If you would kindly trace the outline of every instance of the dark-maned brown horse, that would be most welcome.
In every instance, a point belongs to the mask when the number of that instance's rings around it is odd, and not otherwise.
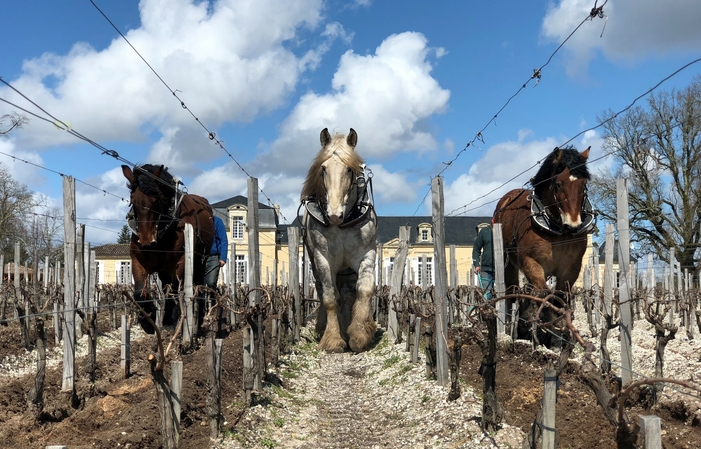
[[[532,190],[516,189],[509,192],[497,203],[493,223],[502,223],[505,256],[505,283],[508,293],[514,293],[518,288],[519,269],[533,287],[541,293],[548,289],[547,278],[553,275],[556,279],[555,291],[569,293],[580,272],[583,257],[587,248],[587,235],[595,225],[595,217],[586,193],[590,174],[586,165],[590,148],[580,153],[572,147],[556,148],[548,155],[537,173],[531,180]],[[538,305],[522,300],[519,312],[519,338],[527,337],[531,327],[525,323],[534,317]],[[548,334],[541,334],[541,342],[548,344]],[[552,316],[546,311],[542,319],[547,322]]]
[[[180,193],[173,177],[163,165],[144,164],[131,170],[129,166],[122,165],[122,170],[131,192],[130,199],[132,208],[127,218],[133,233],[130,244],[130,251],[135,288],[135,297],[143,309],[155,320],[155,306],[153,300],[148,298],[145,286],[148,275],[157,273],[163,286],[171,285],[176,293],[182,285],[185,265],[185,244],[184,229],[186,223],[193,225],[194,242],[193,285],[204,285],[205,261],[213,241],[214,231],[211,207],[207,199],[197,195]],[[179,307],[170,300],[166,300],[163,324],[173,324],[179,312]],[[141,316],[139,320],[145,332],[154,333],[154,328]]]

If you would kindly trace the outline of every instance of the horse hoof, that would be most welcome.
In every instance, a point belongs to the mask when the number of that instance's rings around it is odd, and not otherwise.
[[[376,330],[376,324],[372,321],[368,321],[363,325],[356,325],[352,324],[349,328],[350,339],[349,342],[350,347],[353,352],[358,353],[366,351],[369,349],[371,342]]]
[[[340,353],[344,352],[346,347],[346,343],[341,339],[326,339],[322,338],[321,342],[319,344],[319,349],[328,353]]]

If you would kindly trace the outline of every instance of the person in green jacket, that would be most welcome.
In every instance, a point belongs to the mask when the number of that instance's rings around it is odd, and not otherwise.
[[[488,223],[481,223],[476,227],[477,235],[474,243],[472,256],[475,273],[477,274],[480,282],[480,287],[484,289],[485,293],[484,297],[489,301],[492,297],[492,289],[494,282],[494,257],[492,233],[492,226]]]

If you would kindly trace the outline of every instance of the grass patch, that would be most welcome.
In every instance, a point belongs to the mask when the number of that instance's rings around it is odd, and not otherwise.
[[[391,367],[400,361],[403,358],[399,355],[394,355],[387,359],[383,362],[383,369],[387,369]]]

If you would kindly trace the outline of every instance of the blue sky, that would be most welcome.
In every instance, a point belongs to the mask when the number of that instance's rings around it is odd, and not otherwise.
[[[321,129],[346,133],[351,126],[358,132],[358,150],[372,170],[377,212],[382,215],[430,215],[430,202],[423,201],[433,178],[443,171],[446,214],[491,215],[496,200],[509,189],[523,186],[535,171],[520,174],[557,146],[594,125],[605,110],[618,111],[684,64],[699,57],[701,1],[685,0],[664,3],[647,0],[608,0],[603,9],[605,17],[586,21],[553,57],[553,52],[589,13],[595,2],[579,0],[544,1],[448,2],[269,0],[193,2],[188,0],[94,1],[200,121],[220,139],[229,154],[209,140],[204,130],[88,0],[57,2],[13,2],[3,6],[0,29],[4,57],[0,58],[0,77],[75,130],[133,163],[163,163],[193,191],[213,202],[246,193],[247,173],[259,179],[261,202],[280,204],[286,222],[293,220],[306,170],[318,150]],[[60,206],[62,178],[53,171],[71,175],[89,184],[77,183],[78,221],[86,224],[87,239],[94,244],[114,242],[128,208],[119,198],[128,196],[119,161],[34,116],[28,125],[0,143],[0,161],[9,167],[16,179]],[[570,142],[581,151],[591,144],[594,171],[612,163],[602,156],[600,130],[593,130]],[[660,89],[684,88],[701,70],[697,63],[663,84]],[[0,97],[43,117],[43,112],[2,84]],[[461,151],[526,81],[527,85],[483,132],[483,140]],[[539,82],[529,77],[552,57]],[[0,101],[0,115],[19,110]],[[46,170],[11,159],[8,154],[52,170]]]

